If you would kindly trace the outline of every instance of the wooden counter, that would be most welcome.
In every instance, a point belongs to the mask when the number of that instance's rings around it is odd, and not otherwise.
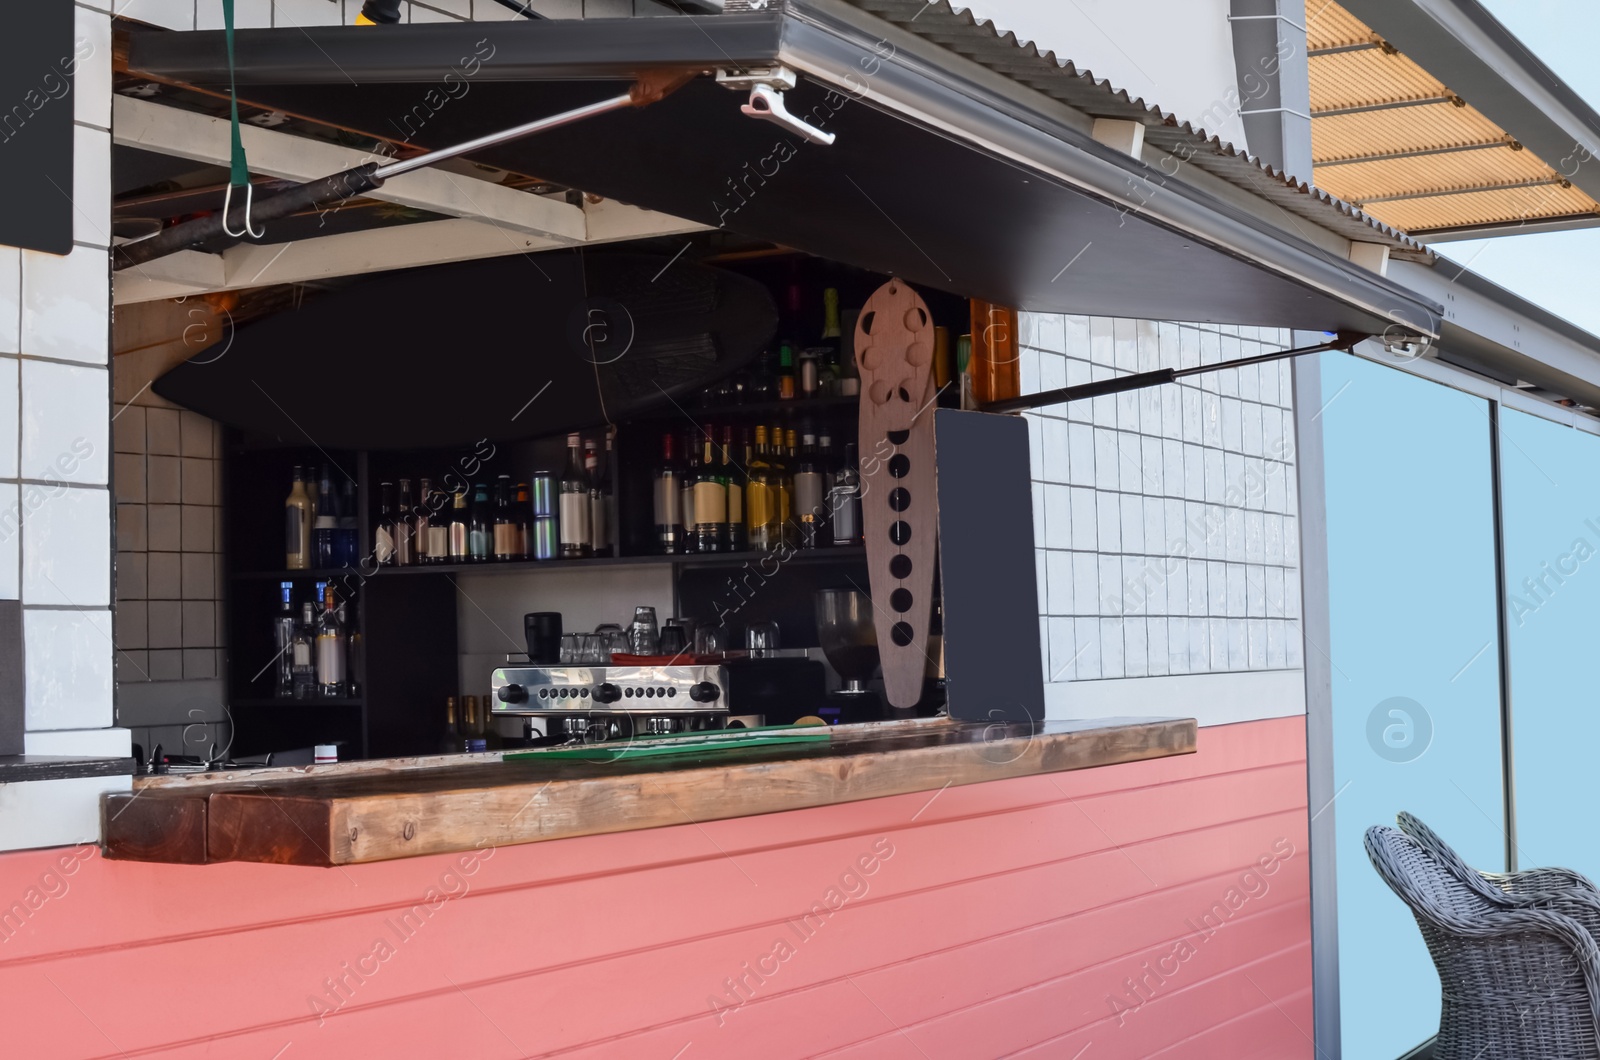
[[[133,794],[107,794],[102,801],[102,835],[106,858],[192,864],[226,861],[333,866],[764,814],[990,781],[1192,753],[1197,749],[1195,720],[1126,718],[1016,725],[960,723],[941,718],[834,728],[828,742],[604,762],[530,758],[502,762],[498,754],[408,759],[136,779]]]

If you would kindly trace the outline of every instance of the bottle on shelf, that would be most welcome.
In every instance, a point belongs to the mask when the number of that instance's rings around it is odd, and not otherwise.
[[[1020,396],[1020,358],[1017,310],[973,298],[970,302],[971,342],[971,358],[973,397],[979,407],[987,403]]]
[[[457,699],[454,695],[446,698],[445,730],[440,745],[441,751],[445,753],[459,753],[464,745],[458,721]]]
[[[307,489],[303,465],[295,465],[291,489],[285,501],[286,527],[286,570],[304,570],[310,568],[313,554],[312,535],[313,501]]]
[[[782,446],[775,446],[777,453],[775,462],[780,470],[780,515],[782,539],[792,548],[798,546],[799,535],[794,500],[794,474],[796,466],[797,432],[791,428],[778,432],[782,442]]]
[[[336,566],[355,567],[361,559],[359,553],[359,522],[355,482],[347,477],[342,483],[339,490],[339,500]]]
[[[761,352],[757,359],[754,371],[746,382],[744,393],[746,400],[753,403],[765,402],[776,400],[778,393],[778,386],[774,355],[770,349]]]
[[[747,478],[745,493],[746,525],[748,548],[759,551],[775,550],[781,542],[782,526],[780,515],[781,480],[770,459],[768,444],[768,427],[756,426],[754,446],[746,462]]]
[[[794,472],[794,510],[799,548],[812,549],[825,546],[826,496],[826,475],[818,454],[816,437],[808,425],[801,433],[801,445]]]
[[[780,345],[777,384],[777,399],[782,400],[794,399],[797,395],[796,379],[794,361],[794,348],[788,344]]]
[[[454,492],[448,526],[448,562],[457,563],[471,562],[469,542],[470,527],[468,498],[467,491],[463,488]]]
[[[280,584],[280,609],[274,619],[274,640],[277,653],[274,660],[275,676],[275,695],[281,698],[292,698],[294,694],[294,642],[297,623],[292,601],[293,582],[283,580]]]
[[[338,565],[337,559],[339,552],[337,537],[339,528],[338,506],[329,465],[325,464],[320,469],[312,533],[314,564],[318,569],[331,569]]]
[[[364,643],[362,634],[357,623],[353,622],[351,613],[354,608],[354,603],[341,600],[337,604],[336,615],[340,628],[344,631],[345,655],[345,696],[358,696],[362,693],[358,683],[358,675],[364,674]]]
[[[407,478],[400,478],[398,506],[395,515],[395,563],[399,566],[412,566],[418,562],[417,550],[420,539],[416,531],[415,520],[415,504],[411,480]]]
[[[726,481],[728,542],[729,551],[744,551],[749,547],[745,522],[744,501],[745,475],[743,469],[744,463],[735,463],[733,427],[723,426],[722,431],[722,448],[721,459],[722,473]],[[744,447],[740,452],[740,460],[748,461],[748,434],[746,430]]]
[[[821,371],[821,392],[829,396],[840,393],[839,382],[843,375],[842,334],[840,323],[839,292],[836,288],[830,287],[823,290],[823,311],[824,321],[819,344],[819,367]]]
[[[833,475],[830,498],[831,544],[837,546],[861,545],[862,540],[861,485],[856,443],[846,443],[843,463]]]
[[[695,500],[695,485],[699,472],[699,447],[696,443],[695,433],[691,430],[686,430],[683,435],[683,463],[680,481],[680,514],[683,531],[680,550],[687,555],[699,551],[695,530],[698,524]]]
[[[973,410],[977,408],[975,396],[972,357],[972,335],[963,333],[957,338],[955,350],[955,368],[958,387],[958,407],[963,410]]]
[[[424,477],[421,481],[421,493],[422,503],[418,510],[416,518],[420,538],[425,544],[420,558],[427,563],[450,563],[450,537],[449,514],[445,509],[445,494],[433,487],[431,479]]]
[[[585,455],[586,470],[590,486],[590,530],[592,555],[606,557],[616,555],[615,539],[616,534],[615,493],[613,481],[614,469],[614,429],[606,428],[603,453],[593,444]]]
[[[533,516],[532,534],[533,542],[530,557],[537,560],[548,560],[558,558],[560,549],[558,484],[553,474],[545,471],[534,472],[530,482],[531,509]]]
[[[292,695],[296,700],[313,698],[317,693],[316,646],[316,616],[313,603],[308,601],[301,606],[300,619],[294,628],[291,652],[291,679]]]
[[[512,509],[516,525],[519,555],[524,559],[531,559],[535,557],[533,530],[534,523],[531,504],[529,484],[525,483],[517,483],[513,491]]]
[[[728,552],[728,481],[724,463],[717,459],[711,429],[707,427],[704,437],[698,474],[694,484],[695,538],[697,551],[707,553]]]
[[[380,566],[390,566],[396,564],[396,540],[398,536],[398,528],[394,510],[395,498],[395,488],[392,482],[385,481],[380,483],[380,513],[374,532],[373,559]]]
[[[560,554],[562,558],[579,558],[589,555],[591,547],[589,486],[584,472],[581,437],[577,432],[567,435],[567,459],[560,485],[559,512]]]
[[[497,477],[493,501],[492,546],[492,557],[498,561],[520,560],[524,555],[522,547],[522,529],[517,520],[517,515],[512,505],[512,487],[509,474],[502,474]]]
[[[681,472],[674,455],[674,441],[671,432],[665,432],[662,437],[662,458],[653,475],[653,520],[656,548],[659,553],[670,555],[682,552],[682,507]]]
[[[318,694],[324,697],[341,697],[348,694],[348,678],[345,633],[332,586],[324,588],[324,610],[316,625],[316,675]]]
[[[800,351],[799,356],[798,385],[800,397],[810,399],[820,396],[821,368],[825,351],[820,348],[808,348]]]
[[[468,511],[468,559],[473,562],[487,562],[491,557],[492,529],[493,516],[487,484],[477,482],[473,487],[472,499]]]

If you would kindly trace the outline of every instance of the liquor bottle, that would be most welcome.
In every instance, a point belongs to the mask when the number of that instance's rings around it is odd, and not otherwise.
[[[528,483],[518,483],[515,490],[514,511],[517,522],[521,554],[524,559],[535,559],[534,537],[533,532],[534,524],[530,496],[530,489]]]
[[[324,610],[316,625],[316,673],[318,693],[324,697],[341,697],[347,693],[346,646],[344,632],[333,588],[329,586],[324,589]]]
[[[973,298],[970,302],[971,339],[971,359],[974,401],[979,405],[1020,396],[1020,359],[1017,310]]]
[[[733,445],[733,428],[726,426],[722,429],[722,448],[721,459],[722,473],[726,480],[727,502],[728,547],[730,551],[743,551],[749,548],[744,509],[744,463],[735,463]],[[748,460],[749,440],[746,430],[744,447],[740,454],[742,462]]]
[[[826,478],[817,451],[816,438],[808,426],[801,435],[801,446],[794,473],[794,510],[799,548],[812,549],[827,545],[824,536]]]
[[[680,481],[680,514],[683,530],[681,552],[691,554],[699,551],[696,530],[698,519],[695,501],[695,487],[699,471],[699,449],[693,431],[684,431],[682,448],[684,459]]]
[[[777,386],[777,396],[779,400],[789,400],[796,398],[796,379],[794,361],[794,348],[787,344],[780,346]]]
[[[312,544],[312,515],[313,503],[306,486],[304,469],[302,465],[295,465],[293,475],[293,484],[285,502],[286,524],[286,570],[309,570],[313,553]]]
[[[765,402],[775,400],[778,396],[778,386],[774,356],[770,350],[763,350],[757,359],[755,370],[747,381],[744,391],[745,398],[751,402]]]
[[[420,540],[417,534],[414,519],[415,505],[411,482],[409,478],[400,478],[398,507],[396,512],[395,561],[397,566],[412,566],[418,562],[417,552]]]
[[[421,492],[422,504],[417,513],[418,536],[425,544],[422,557],[425,562],[443,564],[451,561],[449,515],[444,509],[444,493],[433,488],[431,479],[423,478],[421,482]]]
[[[296,699],[308,699],[317,694],[316,653],[316,618],[313,604],[308,601],[302,605],[299,622],[294,627],[291,651],[291,674],[292,696]]]
[[[337,501],[332,483],[330,466],[324,464],[321,469],[318,486],[312,533],[314,564],[318,569],[330,569],[336,566],[338,519]]]
[[[695,536],[697,551],[707,553],[728,551],[728,481],[723,463],[716,458],[711,431],[708,427],[704,438],[700,465],[694,488],[695,520]]]
[[[592,445],[586,453],[586,470],[590,485],[590,517],[591,551],[594,556],[611,556],[615,554],[614,540],[616,524],[614,509],[615,501],[613,481],[614,449],[614,429],[608,428],[606,432],[603,455]]]
[[[838,381],[842,374],[842,330],[840,324],[839,295],[837,288],[828,287],[823,293],[824,322],[819,347],[822,351],[819,362],[821,374],[821,392],[830,395],[838,393]]]
[[[355,567],[359,561],[359,521],[355,481],[346,478],[340,487],[340,502],[338,518],[336,565],[343,567]]]
[[[354,602],[341,600],[336,606],[336,617],[340,628],[344,631],[345,657],[345,695],[353,697],[362,694],[358,684],[359,675],[364,674],[364,645],[363,638],[357,623],[353,619]]]
[[[673,434],[667,432],[662,435],[662,459],[653,476],[653,514],[656,545],[661,554],[679,554],[682,550],[682,508],[681,473],[674,456]]]
[[[808,348],[800,351],[798,376],[799,394],[802,398],[811,399],[820,395],[821,367],[825,351],[820,348]]]
[[[444,735],[440,744],[440,750],[445,753],[458,753],[462,750],[463,740],[458,723],[457,700],[455,696],[448,696],[446,700],[446,715]]]
[[[471,557],[469,546],[469,518],[468,497],[464,488],[454,492],[448,527],[448,561],[456,563],[470,562]]]
[[[778,453],[777,462],[781,470],[781,480],[782,490],[780,504],[783,540],[791,547],[798,547],[799,539],[794,477],[797,463],[797,432],[791,428],[782,432],[784,443]]]
[[[572,433],[567,436],[567,462],[560,485],[559,510],[560,555],[564,558],[577,558],[589,555],[591,550],[589,486],[584,473],[580,434]]]
[[[394,513],[395,489],[393,482],[380,482],[380,514],[374,533],[373,557],[376,563],[381,566],[390,566],[396,563],[396,540],[398,536],[398,529]]]
[[[292,600],[293,582],[285,581],[280,583],[280,609],[274,620],[274,637],[277,653],[275,657],[275,695],[281,698],[293,697],[293,655],[296,621]]]
[[[755,430],[755,447],[746,460],[747,478],[745,493],[746,524],[748,548],[759,551],[775,550],[781,542],[782,525],[779,515],[781,484],[778,474],[769,459],[767,427],[757,426]]]
[[[468,513],[468,551],[470,560],[474,562],[486,562],[490,559],[493,533],[492,524],[493,515],[487,485],[483,483],[475,483],[473,489],[472,501]]]
[[[495,484],[492,531],[492,555],[496,561],[508,561],[522,558],[522,532],[512,506],[512,488],[509,474],[500,474]]]
[[[858,545],[862,543],[861,483],[857,457],[857,447],[855,443],[846,443],[843,464],[833,477],[829,507],[831,511],[831,544],[838,546]]]

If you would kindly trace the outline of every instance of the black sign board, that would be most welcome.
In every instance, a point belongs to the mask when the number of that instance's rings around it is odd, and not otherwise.
[[[950,717],[972,721],[1040,721],[1045,712],[1027,426],[1023,417],[940,409],[934,415],[945,666]]]
[[[88,57],[89,44],[79,46],[74,37],[74,5],[59,0],[8,5],[0,38],[0,244],[60,254],[71,251],[73,230],[73,77],[77,64]]]

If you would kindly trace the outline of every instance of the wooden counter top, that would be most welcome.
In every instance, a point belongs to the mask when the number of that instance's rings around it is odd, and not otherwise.
[[[501,762],[499,755],[449,756],[138,779],[132,794],[107,794],[102,801],[103,848],[107,858],[189,864],[230,861],[333,866],[755,815],[1195,752],[1197,723],[1192,719],[1118,718],[1019,725],[964,723],[939,718],[834,728],[827,742],[603,762],[529,758]]]

